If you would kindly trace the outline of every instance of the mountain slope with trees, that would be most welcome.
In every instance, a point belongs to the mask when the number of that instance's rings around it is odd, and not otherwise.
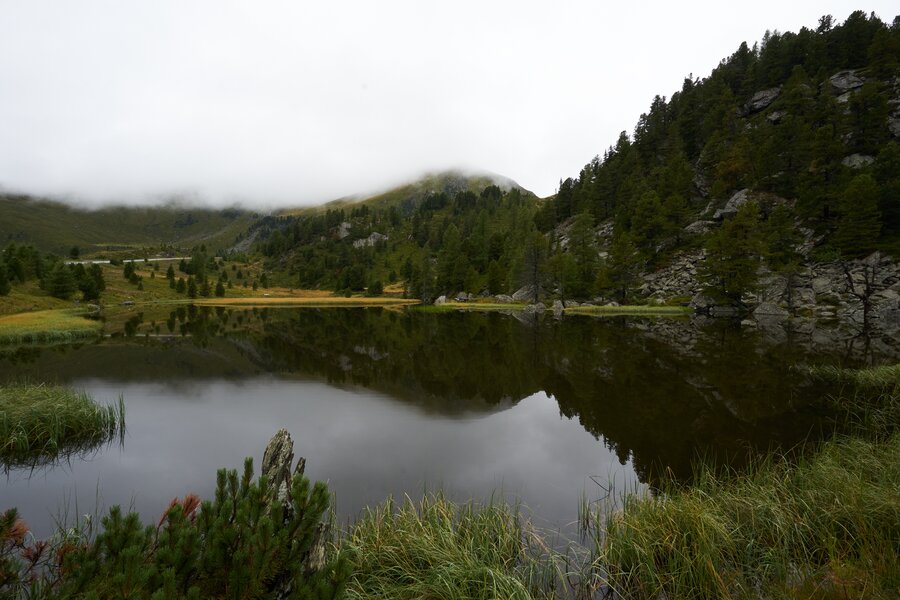
[[[791,275],[810,262],[859,259],[875,251],[900,254],[900,17],[889,23],[859,10],[838,25],[832,16],[823,16],[816,27],[789,33],[767,32],[758,44],[743,44],[704,79],[689,77],[671,98],[656,96],[630,136],[624,131],[613,146],[586,164],[577,177],[562,180],[555,196],[542,202],[518,190],[485,185],[479,190],[446,188],[411,194],[412,186],[377,202],[348,203],[268,220],[258,227],[259,248],[282,280],[293,285],[357,291],[378,283],[405,282],[407,292],[428,300],[447,293],[509,294],[525,285],[529,298],[639,300],[642,280],[687,252],[700,258],[696,278],[718,302],[742,306],[764,271]]]

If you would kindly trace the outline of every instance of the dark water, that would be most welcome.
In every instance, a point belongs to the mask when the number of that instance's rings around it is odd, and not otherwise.
[[[811,382],[797,366],[880,360],[867,345],[861,356],[854,340],[796,338],[781,330],[749,331],[719,323],[708,327],[688,320],[574,317],[527,320],[508,315],[360,309],[211,310],[189,308],[154,315],[138,313],[105,328],[114,334],[96,345],[0,351],[0,379],[48,380],[76,385],[107,404],[125,396],[127,432],[123,446],[114,445],[52,467],[10,471],[0,485],[0,510],[16,505],[39,535],[49,531],[55,518],[93,512],[97,506],[132,505],[148,520],[157,518],[171,498],[190,492],[210,496],[218,467],[239,468],[247,455],[259,463],[267,439],[281,426],[293,433],[296,454],[307,457],[309,476],[330,482],[340,517],[350,518],[367,505],[440,487],[459,499],[489,499],[493,493],[523,501],[542,525],[564,529],[575,520],[581,494],[597,499],[611,483],[618,491],[656,484],[664,472],[689,481],[692,459],[702,456],[739,467],[750,455],[820,435],[826,413],[822,386]]]

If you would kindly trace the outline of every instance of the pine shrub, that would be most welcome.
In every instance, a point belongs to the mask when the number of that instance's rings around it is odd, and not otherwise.
[[[14,509],[0,514],[0,599],[33,598],[85,598],[161,600],[212,598],[245,599],[255,598],[322,599],[342,598],[350,570],[346,559],[323,557],[326,528],[321,521],[329,506],[328,486],[320,482],[312,484],[299,472],[290,479],[290,493],[271,485],[264,474],[253,482],[252,459],[247,458],[240,478],[236,470],[219,470],[214,500],[201,502],[194,494],[173,501],[157,525],[145,526],[135,512],[124,513],[117,505],[102,519],[100,532],[90,541],[88,535],[72,535],[72,530],[62,531],[49,541],[28,541],[27,530]]]

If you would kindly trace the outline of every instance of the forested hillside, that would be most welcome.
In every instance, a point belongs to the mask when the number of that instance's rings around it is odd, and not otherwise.
[[[543,241],[533,226],[537,197],[508,180],[494,180],[484,177],[470,177],[453,172],[434,175],[357,203],[333,203],[320,210],[309,209],[293,216],[274,216],[261,220],[249,234],[258,241],[256,247],[268,258],[267,267],[275,272],[275,281],[288,285],[376,293],[389,284],[402,284],[410,295],[431,299],[444,290],[491,289],[497,293],[517,285],[521,250],[529,233]]]
[[[667,99],[657,95],[630,137],[623,131],[615,145],[586,165],[577,178],[562,181],[556,200],[543,208],[538,221],[543,231],[587,210],[595,221],[613,219],[622,235],[628,234],[649,259],[661,243],[675,236],[703,210],[710,199],[718,208],[737,190],[748,189],[790,201],[790,213],[826,236],[823,243],[845,254],[861,255],[880,247],[897,249],[900,230],[900,151],[896,141],[900,133],[900,19],[887,24],[858,10],[837,27],[830,16],[822,17],[817,28],[793,33],[767,32],[761,42],[750,47],[745,42],[705,79],[685,79],[682,89]]]
[[[677,254],[699,249],[706,258],[697,275],[712,294],[736,304],[753,288],[760,266],[776,271],[797,270],[802,262],[863,257],[876,250],[900,254],[900,18],[888,24],[859,10],[838,25],[831,16],[821,17],[817,27],[793,33],[767,32],[758,44],[743,44],[704,79],[689,77],[672,97],[656,96],[630,136],[624,131],[614,145],[588,163],[577,177],[561,181],[557,195],[541,202],[515,188],[506,191],[490,184],[477,193],[466,186],[416,191],[394,202],[349,204],[322,212],[267,219],[254,234],[273,269],[290,285],[353,290],[404,282],[409,293],[429,300],[440,294],[472,293],[507,294],[525,285],[537,297],[634,299],[642,276],[667,266]]]

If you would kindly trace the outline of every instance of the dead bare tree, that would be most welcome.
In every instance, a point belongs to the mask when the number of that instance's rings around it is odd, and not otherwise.
[[[863,310],[863,331],[868,331],[870,323],[870,315],[873,295],[881,289],[878,282],[879,267],[881,256],[877,251],[856,265],[849,261],[841,261],[841,266],[847,282],[847,292],[859,300]]]

